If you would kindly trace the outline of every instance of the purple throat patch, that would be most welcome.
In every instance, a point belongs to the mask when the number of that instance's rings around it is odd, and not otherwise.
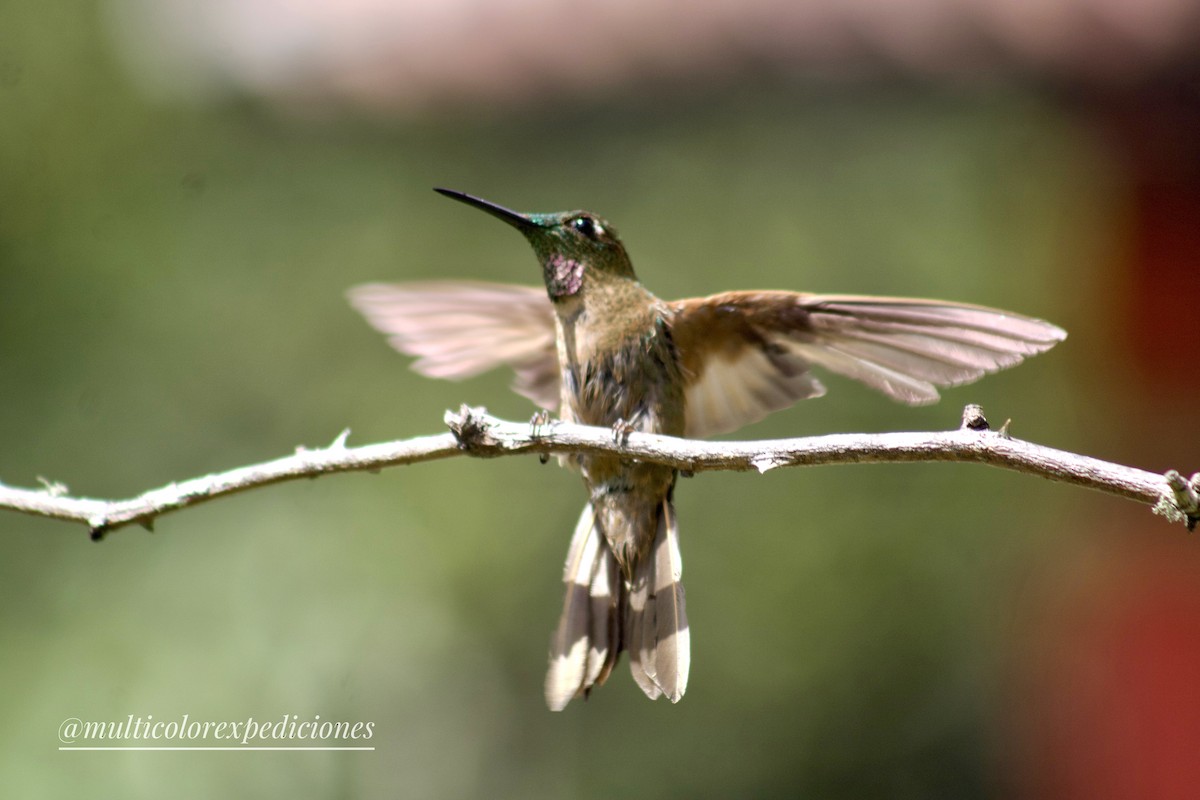
[[[566,257],[560,254],[555,254],[550,259],[545,268],[546,286],[551,297],[556,298],[571,296],[579,292],[582,285],[584,267],[582,263]]]

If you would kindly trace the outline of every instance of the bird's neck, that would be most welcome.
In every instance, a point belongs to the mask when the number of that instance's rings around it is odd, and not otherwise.
[[[634,280],[601,276],[599,280],[589,281],[581,292],[574,296],[556,300],[554,304],[558,319],[560,332],[574,338],[587,341],[589,345],[585,350],[618,348],[628,338],[641,337],[652,331],[663,306],[660,300]]]

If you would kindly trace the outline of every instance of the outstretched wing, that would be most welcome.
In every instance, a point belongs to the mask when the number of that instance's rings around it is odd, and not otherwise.
[[[860,381],[898,401],[918,406],[938,400],[937,388],[965,384],[1046,350],[1066,337],[1065,331],[1047,322],[982,306],[919,299],[840,295],[814,295],[777,291],[727,293],[671,303],[675,314],[672,330],[688,378],[686,435],[696,437],[734,430],[803,399],[823,395],[825,389],[809,370],[812,364]]]
[[[374,328],[387,335],[390,345],[401,352],[418,358],[412,369],[428,377],[460,380],[506,364],[517,373],[511,388],[546,409],[556,410],[560,403],[560,378],[556,348],[554,312],[544,289],[500,284],[449,281],[401,284],[367,284],[349,289],[348,300]]]

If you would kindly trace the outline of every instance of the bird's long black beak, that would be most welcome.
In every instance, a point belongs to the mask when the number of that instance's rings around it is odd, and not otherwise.
[[[540,227],[538,223],[526,215],[519,213],[472,195],[449,189],[435,187],[435,191],[443,195],[475,207],[484,211],[512,225],[524,233],[534,228]]]

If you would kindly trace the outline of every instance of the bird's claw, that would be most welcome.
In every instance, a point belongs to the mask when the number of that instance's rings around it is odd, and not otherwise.
[[[543,429],[550,423],[551,419],[549,412],[545,409],[540,409],[533,414],[530,420],[530,438],[537,439],[543,435]],[[549,453],[542,452],[538,454],[539,461],[542,465],[548,463],[550,457]]]
[[[623,419],[618,419],[612,426],[613,441],[620,445],[624,445],[628,443],[629,436],[637,429],[631,423]]]
[[[550,421],[550,413],[545,409],[540,409],[534,413],[530,419],[530,438],[539,438],[542,434],[542,429],[548,425]]]

